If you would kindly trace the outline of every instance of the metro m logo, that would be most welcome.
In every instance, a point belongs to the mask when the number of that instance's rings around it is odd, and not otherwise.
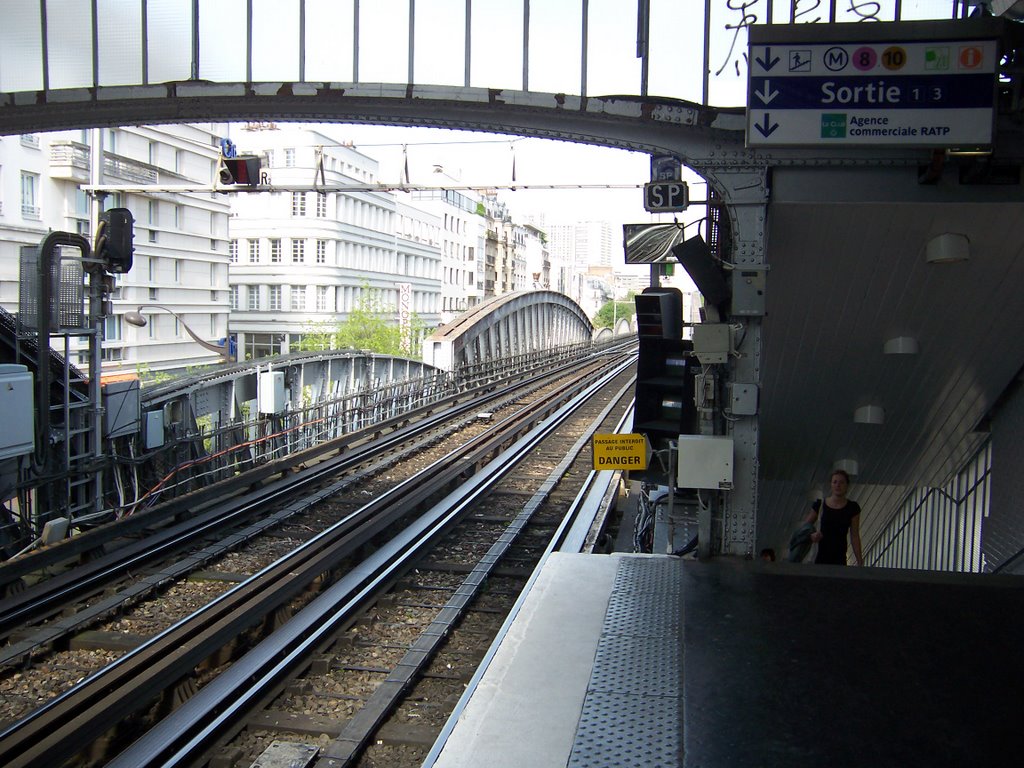
[[[849,61],[849,55],[844,48],[836,46],[828,49],[823,55],[823,63],[828,70],[835,72],[845,69]]]

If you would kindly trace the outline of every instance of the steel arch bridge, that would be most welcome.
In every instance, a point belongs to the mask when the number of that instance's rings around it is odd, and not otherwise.
[[[455,321],[437,330],[424,341],[424,362],[444,370],[451,371],[461,367],[482,364],[495,360],[520,357],[548,349],[590,343],[594,334],[594,327],[584,312],[572,299],[558,292],[540,290],[518,292],[490,298],[459,316]]]

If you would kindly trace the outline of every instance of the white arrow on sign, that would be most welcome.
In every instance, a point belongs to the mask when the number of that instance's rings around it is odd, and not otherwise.
[[[762,87],[762,90],[755,90],[754,92],[756,96],[758,96],[762,103],[767,106],[775,97],[779,95],[780,91],[771,88],[770,81],[766,79]]]

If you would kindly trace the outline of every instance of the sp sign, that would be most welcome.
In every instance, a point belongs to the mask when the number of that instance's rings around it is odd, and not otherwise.
[[[681,212],[687,208],[689,200],[687,183],[683,181],[656,181],[645,184],[644,189],[644,206],[647,211],[652,213],[673,212]]]

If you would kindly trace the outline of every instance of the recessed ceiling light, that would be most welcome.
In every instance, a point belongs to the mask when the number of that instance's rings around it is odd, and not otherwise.
[[[885,417],[884,409],[880,406],[874,405],[865,405],[856,409],[854,413],[854,422],[862,424],[883,424]]]
[[[914,355],[919,353],[919,346],[918,342],[915,338],[907,336],[900,336],[889,339],[885,343],[883,349],[884,354],[899,355]]]
[[[928,263],[954,263],[968,260],[970,256],[970,242],[966,235],[953,233],[944,233],[934,237],[927,243],[925,256]]]

